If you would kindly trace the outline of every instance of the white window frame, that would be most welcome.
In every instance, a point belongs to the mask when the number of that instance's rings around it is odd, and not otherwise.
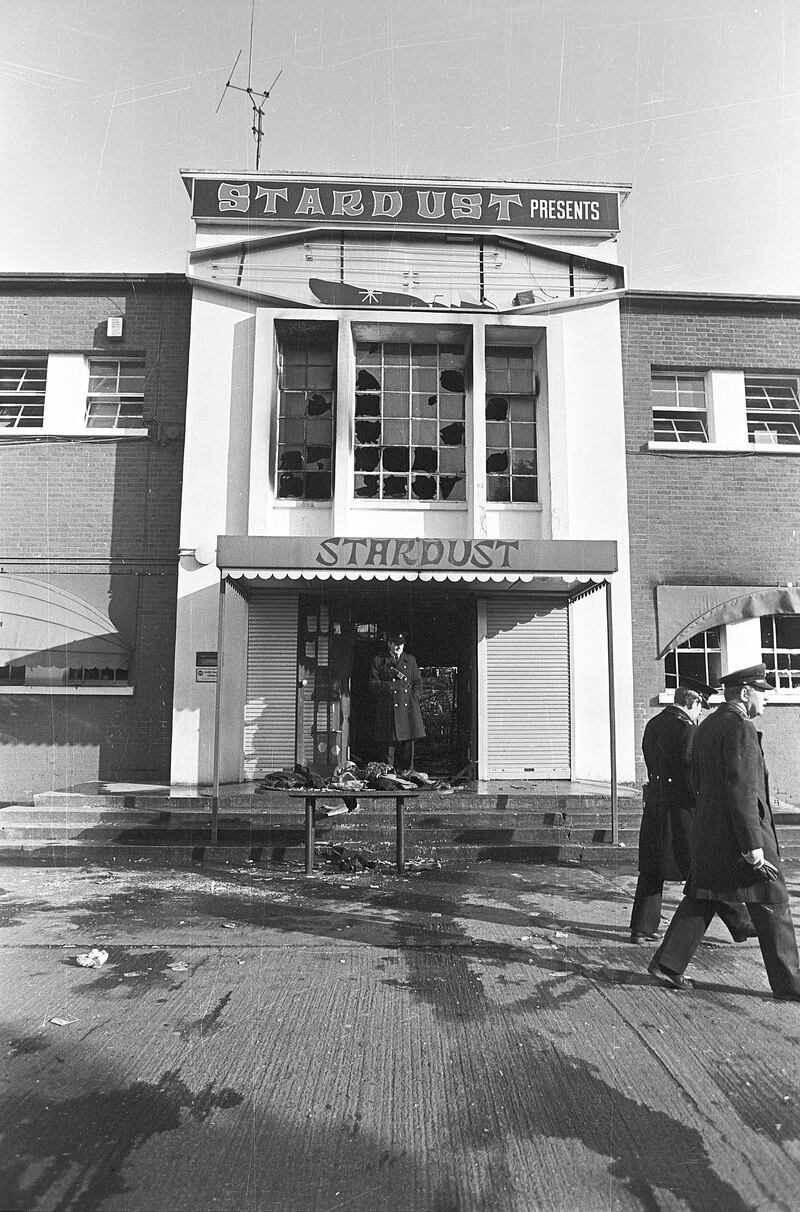
[[[751,666],[762,662],[761,618],[756,618],[719,626],[722,663],[722,670],[727,671]],[[767,703],[775,706],[800,704],[800,686],[796,689],[777,689],[767,693]],[[674,689],[664,689],[658,696],[659,703],[671,703],[674,698]],[[721,703],[724,697],[720,694],[711,697],[711,705]]]
[[[647,442],[647,450],[678,455],[701,453],[708,455],[728,453],[739,453],[757,456],[800,456],[800,444],[782,444],[752,441],[748,432],[748,411],[745,380],[764,381],[786,380],[798,384],[798,377],[775,373],[712,369],[692,371],[685,367],[671,367],[655,364],[651,366],[651,380],[658,375],[698,377],[702,374],[705,379],[708,441],[680,442],[654,439]],[[651,393],[650,420],[652,426],[653,408]]]
[[[89,415],[93,404],[116,404],[118,416],[124,401],[133,400],[140,402],[143,411],[144,403],[144,388],[147,370],[146,358],[139,356],[92,354],[87,356],[88,378],[83,424],[87,433],[146,433],[147,429],[143,419],[141,425],[127,427],[116,424],[106,426],[89,424]],[[116,391],[104,391],[92,390],[93,367],[102,364],[113,364],[117,368],[114,376]],[[120,380],[125,366],[141,367],[142,391],[121,390]]]
[[[751,445],[763,447],[790,446],[800,446],[800,395],[798,391],[798,381],[797,376],[744,374],[748,440]],[[794,428],[794,438],[788,442],[780,442],[775,434],[768,427],[770,425],[788,424]],[[789,407],[775,407],[781,400],[774,393],[784,387],[789,388],[794,404]],[[763,425],[764,429],[750,430],[753,425]],[[765,406],[759,406],[759,399],[763,399]]]
[[[19,411],[17,419],[8,425],[3,424],[0,430],[19,431],[40,431],[43,427],[47,372],[47,356],[42,354],[29,354],[18,355],[10,354],[0,356],[0,395],[3,409],[17,407]],[[22,412],[27,407],[42,408],[42,418],[39,424],[23,423]]]
[[[671,421],[674,439],[654,436],[654,442],[670,447],[680,447],[688,445],[709,445],[709,394],[705,371],[697,371],[652,367],[650,380],[651,394],[651,417],[655,436],[656,414],[661,414],[658,420]],[[703,436],[683,438],[679,426],[689,421],[702,425]],[[702,408],[692,398],[696,393],[687,389],[682,390],[681,384],[689,381],[702,383],[703,395]],[[661,392],[671,403],[662,403],[656,400],[655,381],[671,381],[673,391]],[[682,402],[684,393],[690,397],[689,402]]]
[[[80,437],[86,439],[147,439],[149,435],[146,427],[127,428],[86,426],[91,361],[144,363],[146,372],[146,358],[141,354],[121,355],[115,351],[109,356],[100,351],[90,353],[28,353],[3,355],[7,360],[46,357],[47,365],[44,399],[43,425],[0,427],[0,442],[27,440],[57,437]],[[125,397],[139,393],[124,392]]]

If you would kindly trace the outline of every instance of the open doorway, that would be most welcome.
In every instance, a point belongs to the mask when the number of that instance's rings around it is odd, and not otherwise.
[[[468,593],[443,593],[440,589],[409,595],[407,591],[394,586],[358,596],[358,603],[350,602],[350,631],[353,641],[350,686],[349,750],[351,760],[360,763],[374,758],[374,705],[369,688],[369,670],[372,657],[382,650],[388,627],[398,627],[408,635],[406,650],[415,656],[423,678],[421,707],[427,738],[415,743],[415,767],[428,774],[447,777],[472,765],[474,753],[476,614],[474,597]]]

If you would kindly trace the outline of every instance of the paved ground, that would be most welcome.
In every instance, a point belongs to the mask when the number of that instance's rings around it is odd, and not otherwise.
[[[660,988],[643,973],[650,951],[626,942],[634,875],[627,871],[484,864],[464,872],[317,874],[248,868],[166,871],[140,864],[116,868],[0,867],[0,922],[5,949],[2,1015],[3,1094],[0,1208],[276,1212],[533,1212],[794,1209],[800,1206],[800,1007],[771,1001],[755,943],[734,947],[715,925],[694,966],[699,988],[686,995]],[[79,968],[74,957],[94,946],[107,948],[109,960],[100,970]]]

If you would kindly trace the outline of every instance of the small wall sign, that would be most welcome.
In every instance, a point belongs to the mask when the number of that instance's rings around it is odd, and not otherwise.
[[[216,651],[204,652],[198,651],[196,654],[196,682],[209,682],[213,683],[217,682],[218,654]]]

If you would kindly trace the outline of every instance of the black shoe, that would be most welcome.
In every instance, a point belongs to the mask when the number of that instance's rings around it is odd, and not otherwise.
[[[630,942],[633,944],[640,944],[649,941],[656,941],[660,936],[656,933],[650,933],[632,932],[630,936]]]
[[[732,933],[732,938],[734,942],[739,943],[746,941],[753,938],[757,938],[757,932],[755,928],[751,928],[741,932]]]
[[[682,975],[665,968],[660,964],[657,960],[653,959],[648,966],[647,970],[650,975],[660,982],[677,991],[684,991],[692,988],[692,983]]]

